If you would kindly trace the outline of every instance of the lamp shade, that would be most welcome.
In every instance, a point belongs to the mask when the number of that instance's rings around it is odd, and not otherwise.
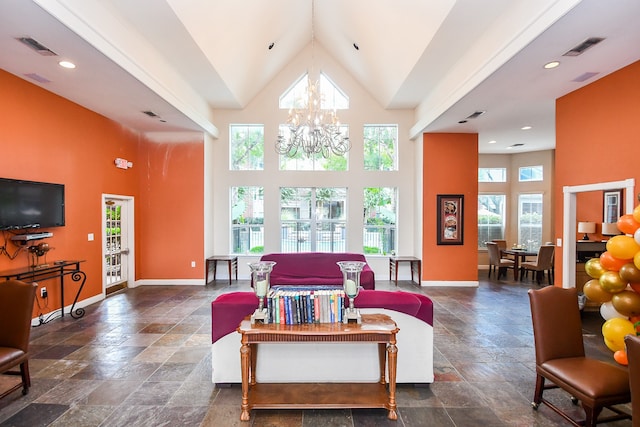
[[[596,226],[595,222],[579,222],[578,225],[578,232],[581,233],[585,233],[590,234],[595,233],[596,227]]]
[[[618,228],[616,223],[602,223],[602,232],[601,234],[605,236],[611,236],[620,234],[620,232]]]

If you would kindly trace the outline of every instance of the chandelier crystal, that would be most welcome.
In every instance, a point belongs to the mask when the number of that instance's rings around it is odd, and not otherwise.
[[[287,122],[288,136],[280,134],[277,139],[276,150],[279,154],[294,158],[300,152],[309,157],[320,154],[325,158],[335,155],[342,156],[346,154],[351,147],[348,136],[343,136],[340,127],[340,122],[335,110],[323,109],[322,96],[319,86],[319,82],[312,83],[310,75],[308,76],[306,94],[300,102],[294,101],[294,105],[302,105],[298,108],[290,108]],[[315,4],[312,0],[312,29],[311,33],[312,55],[312,67],[314,55],[314,26]]]

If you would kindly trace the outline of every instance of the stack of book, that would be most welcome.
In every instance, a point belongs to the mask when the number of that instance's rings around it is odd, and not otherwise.
[[[272,323],[286,324],[341,323],[344,309],[345,294],[342,289],[324,289],[302,290],[270,289],[267,298],[267,307],[270,317]]]

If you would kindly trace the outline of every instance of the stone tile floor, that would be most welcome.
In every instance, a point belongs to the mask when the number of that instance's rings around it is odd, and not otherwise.
[[[435,382],[428,387],[416,388],[410,385],[399,385],[397,396],[399,417],[397,421],[386,420],[386,410],[254,410],[250,422],[239,422],[241,394],[240,387],[216,388],[211,382],[210,337],[210,302],[221,293],[250,289],[247,281],[234,282],[230,287],[225,280],[202,286],[144,286],[117,293],[87,308],[86,316],[78,320],[67,317],[33,329],[31,343],[32,389],[26,397],[16,392],[0,400],[0,426],[105,426],[280,426],[284,427],[343,426],[348,427],[385,426],[485,426],[559,426],[567,424],[545,406],[534,412],[530,405],[534,388],[534,353],[527,291],[535,283],[487,280],[487,271],[479,271],[480,286],[476,288],[421,288],[407,281],[399,281],[399,290],[426,293],[434,302],[435,324]],[[613,362],[610,351],[603,345],[600,327],[603,321],[598,313],[583,313],[586,349],[589,355]],[[580,407],[572,407],[568,397],[558,392],[554,399],[557,404],[581,415]],[[377,289],[396,289],[392,281],[376,281]],[[629,421],[601,425],[632,426]],[[2,379],[0,389],[10,380]]]

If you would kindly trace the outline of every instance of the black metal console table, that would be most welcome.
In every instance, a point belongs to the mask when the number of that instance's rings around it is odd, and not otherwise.
[[[64,317],[64,294],[65,276],[70,276],[71,280],[80,284],[69,313],[73,318],[78,319],[84,316],[85,312],[84,308],[79,308],[74,311],[75,306],[86,281],[86,274],[80,270],[80,264],[85,260],[72,260],[68,261],[57,261],[48,265],[0,271],[0,279],[10,280],[13,279],[24,281],[29,283],[59,278],[60,280],[61,317]],[[44,324],[54,319],[51,315],[46,319],[40,319],[40,324]]]

